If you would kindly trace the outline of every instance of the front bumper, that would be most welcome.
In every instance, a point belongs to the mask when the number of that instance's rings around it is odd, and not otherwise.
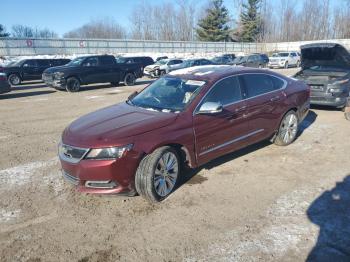
[[[273,68],[280,68],[285,66],[286,61],[282,61],[284,62],[280,61],[272,62],[271,61],[268,63],[268,67]]]
[[[47,75],[43,75],[42,78],[42,79],[45,83],[47,85],[50,87],[53,87],[57,89],[65,89],[66,87],[66,80],[64,78],[58,79],[56,79],[52,76]]]
[[[71,163],[64,160],[60,157],[60,160],[62,168],[62,174],[66,181],[76,186],[77,190],[81,192],[97,194],[116,194],[132,192],[134,191],[134,181],[135,173],[141,157],[136,151],[128,151],[121,159],[105,160],[89,160],[83,159],[76,163]]]

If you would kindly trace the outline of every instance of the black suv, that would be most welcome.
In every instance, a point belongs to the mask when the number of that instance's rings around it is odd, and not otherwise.
[[[70,62],[70,59],[24,59],[26,60],[21,60],[11,64],[3,68],[3,72],[7,75],[8,81],[11,85],[19,85],[22,81],[31,80],[40,80],[42,76],[43,71],[48,68],[55,66],[59,66],[64,65]]]
[[[147,66],[155,63],[153,59],[151,57],[145,56],[139,56],[135,57],[118,57],[117,59],[117,63],[125,64],[132,63],[136,63],[140,65],[141,67],[142,72],[144,67],[145,68]]]

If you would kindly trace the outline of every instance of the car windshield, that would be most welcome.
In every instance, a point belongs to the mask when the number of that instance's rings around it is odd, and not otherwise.
[[[9,66],[13,67],[17,66],[21,66],[24,62],[26,60],[21,60],[17,61],[14,61],[10,62],[4,66],[10,67]]]
[[[205,83],[204,81],[191,80],[183,79],[175,77],[163,77],[165,78],[160,78],[130,100],[128,100],[128,103],[133,105],[151,110],[155,110],[165,112],[179,112],[184,110],[196,96],[199,92]]]
[[[278,55],[276,56],[281,57],[288,57],[289,55],[289,53],[278,53]]]
[[[70,66],[79,66],[85,58],[86,57],[78,57],[80,58],[76,58],[71,61],[66,65]]]
[[[154,64],[160,65],[164,65],[169,61],[165,59],[162,59],[158,61]]]

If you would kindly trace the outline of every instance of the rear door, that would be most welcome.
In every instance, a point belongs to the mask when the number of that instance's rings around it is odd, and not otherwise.
[[[244,97],[246,98],[247,106],[247,114],[246,116],[249,121],[249,133],[255,133],[255,135],[251,137],[251,143],[261,140],[271,135],[272,135],[279,123],[279,120],[285,109],[284,104],[286,97],[284,91],[283,91],[287,84],[287,82],[281,78],[266,74],[260,73],[244,74],[240,76],[241,85],[244,86]]]
[[[23,80],[33,80],[38,79],[38,75],[39,75],[38,71],[38,67],[37,60],[33,59],[29,59],[24,62],[22,66],[22,76]],[[39,78],[40,80],[40,77]]]
[[[248,123],[245,117],[246,103],[243,99],[238,77],[232,76],[221,80],[214,85],[202,100],[194,112],[193,121],[197,159],[199,164],[202,164],[207,162],[214,158],[244,146],[245,142],[245,136],[248,130]],[[215,102],[223,104],[223,111],[216,114],[198,114],[200,107],[206,102]]]
[[[115,58],[111,56],[102,56],[100,57],[99,58],[99,68],[100,72],[99,77],[99,82],[103,83],[106,82],[119,82],[120,76],[120,70],[117,70],[116,65]]]

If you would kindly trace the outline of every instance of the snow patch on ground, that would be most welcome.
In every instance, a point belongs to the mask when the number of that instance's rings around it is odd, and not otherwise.
[[[26,164],[2,170],[0,170],[0,187],[18,186],[26,184],[30,182],[33,174],[39,170],[57,164],[58,162],[57,158],[54,158],[47,161],[39,161],[33,162]]]
[[[1,209],[0,212],[0,223],[8,222],[12,220],[17,219],[17,218],[19,215],[21,211],[20,209],[15,210],[11,211],[8,211],[4,209]]]

